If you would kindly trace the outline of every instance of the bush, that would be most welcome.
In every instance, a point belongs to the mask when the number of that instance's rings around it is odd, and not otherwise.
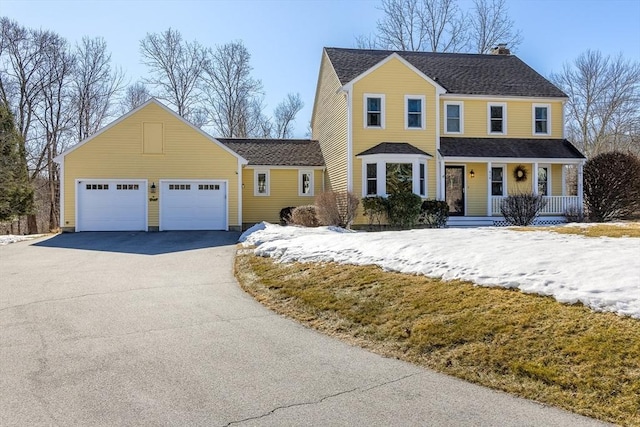
[[[640,210],[640,159],[634,155],[617,152],[607,152],[596,156],[586,162],[584,169],[584,200],[590,221],[601,222],[625,218]]]
[[[505,219],[510,225],[521,226],[527,226],[533,223],[533,222],[540,212],[546,205],[546,201],[542,195],[535,195],[531,193],[522,193],[520,194],[510,195],[503,200],[501,207],[501,212]]]
[[[364,215],[368,217],[369,228],[373,228],[374,224],[380,229],[382,221],[386,215],[387,209],[387,199],[380,196],[363,197],[362,202],[364,211]]]
[[[340,192],[327,191],[320,194],[316,197],[315,201],[317,218],[319,223],[327,226],[331,225],[345,228],[349,228],[353,222],[357,214],[357,210],[359,203],[358,197],[354,194],[346,191]]]
[[[390,226],[402,228],[411,228],[418,222],[421,210],[422,199],[417,195],[411,192],[405,191],[394,193],[389,195],[387,199],[387,214]]]
[[[301,226],[310,227],[315,227],[319,226],[319,224],[316,213],[316,208],[314,205],[298,206],[293,211],[291,217],[293,224]]]
[[[425,200],[421,206],[421,211],[419,219],[419,222],[426,225],[430,228],[445,228],[449,215],[449,207],[446,201],[432,200]]]
[[[291,223],[292,221],[292,213],[295,208],[296,207],[286,207],[282,209],[281,209],[279,214],[280,220],[280,225],[287,225]]]
[[[567,222],[572,223],[583,222],[585,218],[584,214],[584,210],[580,207],[576,205],[572,205],[567,207],[563,215],[566,218]]]

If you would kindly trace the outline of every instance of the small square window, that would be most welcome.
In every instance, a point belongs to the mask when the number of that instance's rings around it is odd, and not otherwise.
[[[213,190],[218,190],[220,189],[220,185],[218,184],[214,184],[216,185],[212,185],[211,188]]]
[[[104,190],[108,190],[109,189],[109,185],[108,184],[104,184],[103,188]]]

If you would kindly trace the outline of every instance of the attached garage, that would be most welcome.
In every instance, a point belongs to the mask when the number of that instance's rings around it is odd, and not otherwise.
[[[227,230],[227,188],[227,181],[207,180],[160,180],[160,230]]]
[[[79,179],[76,186],[77,190],[76,206],[77,224],[76,231],[147,231],[147,209],[146,194],[147,184],[146,180]]]

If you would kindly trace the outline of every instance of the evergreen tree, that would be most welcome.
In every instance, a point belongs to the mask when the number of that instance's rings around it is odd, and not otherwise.
[[[6,103],[0,101],[0,221],[14,220],[18,216],[27,214],[32,212],[34,192],[29,182],[25,154],[20,134],[16,128],[13,115]]]

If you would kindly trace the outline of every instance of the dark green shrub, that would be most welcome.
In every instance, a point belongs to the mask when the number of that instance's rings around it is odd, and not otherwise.
[[[505,219],[510,225],[519,226],[527,226],[533,223],[541,210],[548,204],[542,195],[535,195],[531,193],[522,193],[518,194],[510,195],[503,200],[501,207],[501,212]]]
[[[634,155],[617,152],[607,152],[596,156],[586,162],[583,175],[584,179],[584,200],[590,221],[601,222],[625,218],[640,210],[640,159]]]
[[[404,229],[410,228],[417,224],[420,216],[422,200],[419,196],[411,192],[405,191],[394,193],[389,195],[387,199],[387,217],[391,226]]]
[[[421,206],[421,211],[419,219],[419,222],[431,228],[445,228],[449,215],[449,207],[446,201],[431,199],[423,202]]]
[[[387,211],[387,201],[384,197],[378,196],[372,196],[370,197],[366,197],[362,199],[362,203],[364,211],[364,215],[368,218],[369,227],[373,228],[374,225],[380,228],[382,222],[386,215]]]

